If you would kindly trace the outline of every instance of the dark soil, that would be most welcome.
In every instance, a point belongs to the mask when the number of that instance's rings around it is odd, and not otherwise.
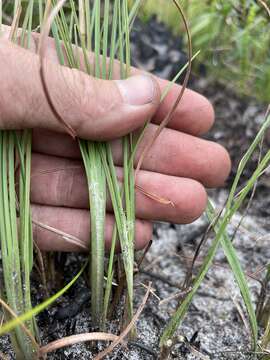
[[[146,289],[141,285],[151,281],[157,297],[151,296],[137,324],[138,337],[135,343],[130,343],[127,349],[118,348],[108,359],[148,360],[157,358],[159,338],[164,327],[177,305],[180,298],[171,300],[161,305],[158,302],[180,292],[194,252],[205,230],[207,220],[203,217],[193,224],[185,226],[169,224],[156,224],[152,245],[144,260],[141,273],[135,277],[135,305],[139,307]],[[194,299],[184,322],[178,330],[179,340],[171,350],[171,359],[230,359],[256,359],[249,351],[250,347],[249,331],[246,325],[247,319],[238,289],[221,249],[216,256],[215,263]],[[233,161],[233,169],[227,188],[208,192],[217,207],[222,207],[226,199],[228,188],[237,169],[237,164],[262,124],[266,107],[250,99],[240,97],[209,79],[202,65],[197,73],[193,74],[191,87],[209,97],[216,110],[216,123],[207,137],[227,146]],[[179,69],[179,63],[186,63],[186,55],[179,50],[183,48],[181,40],[174,39],[166,28],[153,19],[146,26],[136,22],[133,37],[134,64],[165,78],[171,78]],[[270,254],[268,239],[269,224],[268,219],[270,197],[269,190],[270,183],[266,174],[258,185],[251,209],[244,219],[235,238],[234,243],[245,272],[253,273],[260,267],[267,264]],[[52,307],[38,317],[43,344],[68,335],[91,331],[91,320],[89,316],[89,300],[85,281],[82,277],[75,286]],[[83,343],[54,353],[47,359],[91,359],[102,347],[102,343],[93,348]],[[83,257],[72,255],[63,256],[61,265],[66,283],[80,268]],[[109,325],[108,331],[118,333],[121,320],[121,312],[116,312],[114,318]],[[259,282],[249,278],[249,282],[255,303],[260,289]],[[0,339],[0,351],[12,354],[6,337]],[[256,164],[258,153],[244,174],[242,183],[249,177]],[[40,302],[43,291],[41,286],[34,286],[34,302]],[[241,215],[237,214],[229,228],[229,233],[233,234]],[[265,148],[270,145],[270,137],[267,133],[265,140]],[[211,237],[199,257],[201,259],[211,240]],[[198,260],[195,270],[201,265]]]

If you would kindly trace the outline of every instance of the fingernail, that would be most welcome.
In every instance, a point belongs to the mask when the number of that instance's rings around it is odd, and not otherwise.
[[[120,80],[116,81],[120,92],[125,102],[131,105],[138,105],[136,106],[148,104],[153,102],[155,98],[156,89],[156,85],[153,78],[147,75],[137,75],[129,78],[125,80]]]

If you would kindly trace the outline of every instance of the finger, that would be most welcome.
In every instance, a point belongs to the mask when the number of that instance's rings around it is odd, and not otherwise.
[[[68,208],[32,205],[32,216],[34,221],[33,230],[34,238],[40,250],[49,251],[86,251],[85,249],[70,242],[67,237],[62,236],[50,230],[44,228],[45,226],[56,229],[81,240],[85,245],[89,246],[90,232],[90,228],[89,211],[81,209],[72,209]],[[135,229],[135,238],[136,248],[140,249],[144,248],[151,238],[152,234],[152,223],[141,220],[136,220]],[[105,244],[107,249],[110,249],[112,235],[114,224],[114,219],[113,215],[107,214],[106,218],[105,237]],[[37,223],[43,224],[43,226],[38,226]]]
[[[114,81],[100,80],[87,75],[83,72],[56,64],[48,60],[44,65],[44,70],[47,86],[54,105],[61,117],[75,132],[80,137],[95,140],[105,140],[121,136],[143,125],[147,118],[151,118],[157,108],[160,95],[159,87],[154,78],[144,75],[132,77],[126,80]],[[2,85],[0,101],[0,129],[44,128],[65,133],[66,129],[60,121],[56,119],[49,105],[43,89],[40,77],[40,60],[38,56],[5,40],[0,40],[0,65],[1,69],[0,80]]]
[[[144,160],[142,168],[145,170],[176,176],[191,178],[200,182],[207,187],[214,187],[223,185],[230,171],[231,165],[230,159],[226,150],[216,143],[205,140],[171,129],[164,129],[151,148]],[[74,158],[79,158],[81,157],[78,145],[65,135],[55,135],[51,133],[38,130],[34,132],[33,143],[33,147],[34,151],[46,154]],[[139,158],[144,147],[152,138],[156,131],[158,125],[150,124],[138,149],[135,161],[135,166]],[[120,139],[111,142],[114,159],[116,165],[122,165],[122,147]]]
[[[140,171],[137,178],[136,201],[136,217],[146,220],[157,221],[164,221],[176,223],[191,223],[201,215],[205,209],[207,200],[206,192],[204,188],[199,182],[189,179],[176,177],[145,171]],[[82,163],[78,161],[45,156],[34,154],[32,170],[31,197],[32,203],[73,208],[89,208],[88,189],[86,178]],[[117,168],[118,179],[122,180],[123,176],[123,168]],[[108,200],[107,207],[107,211],[112,211],[112,204]],[[160,199],[160,200],[153,198],[153,195]],[[141,187],[144,192],[140,191]],[[149,196],[145,195],[147,192]]]

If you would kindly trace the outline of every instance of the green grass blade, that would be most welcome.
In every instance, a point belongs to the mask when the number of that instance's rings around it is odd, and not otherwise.
[[[37,315],[41,312],[46,309],[56,301],[61,296],[71,288],[74,283],[75,283],[85,270],[88,263],[86,263],[81,269],[75,277],[64,287],[54,295],[42,303],[33,308],[29,311],[28,312],[5,324],[1,327],[0,328],[0,336],[10,332],[21,324],[32,319],[33,317]]]
[[[255,311],[253,306],[250,292],[246,278],[241,266],[239,259],[231,241],[227,234],[225,230],[221,239],[221,243],[223,250],[230,265],[231,269],[238,284],[244,302],[248,313],[250,322],[251,330],[253,341],[253,348],[255,349],[257,345],[258,329]],[[210,222],[215,221],[212,215],[214,212],[214,208],[210,201],[208,202],[207,215]],[[214,227],[214,228],[217,233],[217,227]]]
[[[270,116],[268,116],[263,125],[257,134],[254,140],[251,145],[248,149],[246,153],[243,157],[239,164],[236,176],[232,185],[229,196],[227,204],[227,208],[230,208],[232,204],[236,191],[240,178],[247,163],[251,156],[252,155],[259,144],[264,135],[266,130],[269,128],[270,124]]]

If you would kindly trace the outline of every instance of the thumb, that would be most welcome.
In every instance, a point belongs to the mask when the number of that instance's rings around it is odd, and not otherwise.
[[[44,73],[48,90],[54,106],[65,122],[70,125],[77,135],[82,138],[94,140],[106,140],[118,137],[130,132],[143,125],[146,120],[152,117],[157,109],[160,98],[160,91],[159,86],[155,79],[149,75],[138,75],[125,80],[103,80],[92,77],[78,70],[68,68],[46,60],[44,64]],[[5,40],[0,40],[0,80],[2,88],[0,99],[0,129],[44,128],[55,131],[66,132],[65,127],[55,116],[46,98],[40,77],[40,60],[38,56]]]

